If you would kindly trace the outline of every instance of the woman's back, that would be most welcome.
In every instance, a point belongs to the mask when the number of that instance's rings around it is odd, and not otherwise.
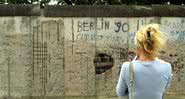
[[[133,86],[134,91],[132,91],[133,93],[134,99],[162,99],[163,94],[165,90],[168,86],[170,82],[172,77],[171,76],[172,71],[171,68],[171,64],[168,63],[158,59],[157,57],[160,55],[160,51],[165,44],[165,41],[162,35],[163,33],[161,32],[158,24],[149,24],[144,27],[139,29],[136,33],[134,41],[135,41],[136,49],[136,54],[138,57],[136,61],[134,58],[133,65],[133,69],[134,77],[133,81],[134,87]],[[126,90],[130,88],[129,69],[129,63],[127,62],[123,64],[120,74],[119,80],[117,86],[117,94],[122,97],[126,95]],[[131,93],[130,91],[129,94]]]
[[[169,83],[171,80],[171,66],[169,63],[160,61],[161,60],[147,61],[143,61],[135,60],[137,61],[133,61],[134,82],[134,92],[133,90],[134,99],[162,99],[163,93],[169,84]],[[127,62],[122,65],[122,69],[120,74],[120,78],[117,87],[117,93],[119,96],[123,96],[125,95],[125,91],[127,87],[130,88],[129,69],[129,62]]]

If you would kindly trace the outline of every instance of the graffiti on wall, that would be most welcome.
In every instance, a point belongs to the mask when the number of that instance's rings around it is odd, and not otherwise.
[[[48,76],[47,78],[47,72],[49,71],[47,71],[48,51],[48,47],[46,42],[44,41],[43,40],[43,34],[41,35],[40,36],[39,32],[40,34],[39,29],[38,27],[34,27],[33,32],[33,68],[32,66],[33,70],[33,82],[35,79],[35,73],[37,70],[38,74],[39,72],[41,85],[43,89],[43,93],[46,94],[46,86]]]
[[[110,56],[104,53],[97,53],[94,60],[96,74],[100,74],[105,72],[110,69],[111,69],[114,63],[113,58]]]
[[[68,56],[65,62],[75,62],[73,63],[66,63],[70,67],[65,67],[67,71],[65,78],[68,82],[65,86],[66,86],[66,93],[71,94],[77,92],[74,94],[86,94],[91,93],[96,94],[107,94],[114,93],[111,88],[115,88],[115,82],[113,85],[113,81],[117,82],[118,73],[120,68],[119,65],[126,61],[131,60],[135,57],[134,46],[134,38],[135,34],[138,29],[146,24],[151,23],[160,23],[163,32],[167,33],[167,49],[171,49],[161,51],[161,58],[171,63],[172,65],[174,75],[173,80],[172,89],[176,88],[174,92],[179,93],[183,89],[177,89],[176,84],[175,82],[179,82],[178,85],[181,85],[184,80],[184,63],[183,63],[185,56],[183,47],[184,37],[184,30],[181,26],[185,26],[179,23],[173,23],[171,19],[162,19],[158,22],[158,18],[105,18],[84,18],[86,19],[79,18],[75,18],[70,21],[72,25],[65,25],[70,26],[71,32],[70,37],[65,39],[71,38],[72,45],[61,45],[61,48],[64,47],[70,51],[72,50],[72,54]],[[49,38],[50,33],[48,28],[43,33],[47,33],[43,35],[39,26],[39,28],[35,28],[35,31],[41,31],[35,33],[33,38],[34,38],[33,46],[34,69],[38,68],[44,73],[34,71],[34,75],[41,73],[39,77],[39,82],[46,82],[41,89],[49,89],[46,85],[48,86],[49,76],[52,76],[52,71],[48,65],[52,59],[50,51],[51,45],[58,46],[56,42],[60,41],[60,38],[56,38],[53,44],[48,43],[49,39],[45,39],[46,35]],[[89,78],[93,78],[95,74],[95,84],[91,82]],[[89,91],[93,85],[95,88],[94,93]],[[83,88],[83,91],[75,92],[76,90]],[[75,84],[74,82],[80,83],[82,85]],[[64,30],[66,36],[68,32]],[[60,35],[60,34],[54,32],[55,34]],[[90,71],[92,73],[86,73]],[[73,83],[73,86],[69,85]],[[45,93],[47,94],[47,90]],[[41,39],[44,38],[44,40]],[[94,67],[91,66],[94,65]],[[91,85],[88,84],[91,83]],[[101,84],[104,83],[104,85]]]
[[[90,42],[94,44],[96,54],[95,55],[94,62],[96,74],[101,74],[101,73],[111,69],[113,67],[115,58],[116,59],[124,61],[122,60],[124,60],[127,53],[127,46],[125,46],[127,42],[127,32],[129,31],[129,27],[130,28],[128,23],[127,20],[120,20],[118,19],[114,20],[103,18],[91,19],[87,18],[87,19],[80,20],[82,19],[73,19],[72,23],[75,25],[73,25],[74,39],[75,41],[79,41],[80,40],[86,42]],[[119,45],[120,47],[117,46]]]
[[[105,43],[108,42],[120,43],[124,43],[126,42],[124,37],[120,36],[121,35],[127,35],[123,33],[129,31],[129,26],[127,22],[126,21],[124,22],[118,20],[114,22],[115,21],[106,20],[103,18],[99,18],[101,19],[93,20],[78,20],[74,23],[76,28],[74,29],[76,32],[76,34],[75,39],[77,40],[94,41]]]
[[[167,53],[163,55],[169,56],[167,57],[163,57],[166,59],[172,64],[172,66],[174,77],[174,83],[175,81],[179,82],[184,81],[184,76],[185,78],[184,72],[185,68],[184,70],[184,62],[185,54],[183,53],[184,51],[183,46],[184,48],[184,43],[183,45],[185,38],[184,40],[185,36],[184,34],[185,34],[184,30],[185,32],[184,26],[185,28],[185,23],[183,18],[176,19],[174,18],[165,18],[161,20],[161,24],[163,28],[164,32],[166,32],[167,36],[167,44],[170,44],[166,47],[170,49],[170,50],[163,53]]]
[[[63,50],[63,41],[61,38],[62,34],[60,28],[61,27],[62,27],[61,21],[50,20],[48,21],[42,21],[41,25],[34,27],[33,28],[33,36],[32,34],[33,44],[33,64],[32,68],[33,74],[32,72],[33,82],[33,95],[38,95],[38,94],[42,95],[46,95],[55,92],[55,94],[59,94],[63,93],[63,88],[60,88],[54,87],[58,85],[51,85],[59,81],[63,73],[61,65],[63,65]],[[61,75],[56,79],[57,78],[52,76],[56,76],[56,74]],[[60,60],[60,63],[55,63],[55,61],[57,61]],[[54,65],[55,65],[55,69],[50,67]],[[62,80],[58,82],[62,83],[60,82],[64,80]]]
[[[184,30],[185,25],[184,23],[184,19],[174,19],[162,18],[159,22],[158,19],[149,19],[145,18],[147,19],[139,19],[135,20],[135,23],[129,23],[129,26],[131,26],[129,33],[128,31],[128,35],[129,41],[128,39],[129,48],[127,60],[131,60],[134,59],[135,55],[136,55],[134,51],[135,48],[134,43],[134,38],[135,34],[139,28],[149,23],[159,23],[161,28],[161,30],[164,34],[164,36],[167,41],[167,45],[165,49],[161,51],[161,55],[160,57],[164,60],[172,64],[173,75],[173,79],[172,83],[171,88],[169,91],[169,92],[182,94],[184,92],[182,87],[183,85],[185,75],[184,70],[185,72],[184,65],[184,60],[185,56],[184,49],[184,37],[185,39]],[[135,24],[135,28],[134,25],[131,24]]]

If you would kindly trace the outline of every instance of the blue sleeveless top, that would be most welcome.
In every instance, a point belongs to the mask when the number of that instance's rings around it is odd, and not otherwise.
[[[163,62],[159,60],[149,61],[142,61],[137,60],[133,61],[134,82],[134,92],[133,90],[134,99],[162,99],[163,94],[169,85],[171,80],[172,80],[172,71],[171,64],[166,62]],[[118,96],[123,98],[127,93],[126,94],[128,88],[130,88],[129,77],[129,62],[125,62],[122,66],[116,90]],[[127,98],[129,99],[129,97]],[[129,93],[129,90],[128,91]]]

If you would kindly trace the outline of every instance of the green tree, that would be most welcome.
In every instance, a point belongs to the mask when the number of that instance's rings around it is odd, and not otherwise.
[[[41,0],[40,2],[40,6],[43,7],[47,5],[49,5],[47,4],[51,1],[49,0]]]
[[[137,2],[136,0],[121,0],[122,3],[125,4],[129,5],[134,4],[138,3]]]
[[[122,4],[131,5],[144,5],[159,4],[167,4],[165,3],[170,2],[170,4],[179,4],[177,5],[185,4],[185,0],[56,0],[54,1],[57,1],[58,6],[59,5],[118,5]],[[8,4],[31,4],[36,3],[41,5],[42,7],[49,4],[49,3],[54,0],[51,0],[0,0],[0,4],[5,4],[6,1],[7,1]]]
[[[5,2],[5,0],[0,0],[0,4],[4,4]]]
[[[33,4],[33,2],[38,2],[38,0],[3,0],[4,2],[7,1],[8,4]]]

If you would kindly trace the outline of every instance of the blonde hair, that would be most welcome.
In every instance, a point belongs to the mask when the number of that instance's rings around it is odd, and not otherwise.
[[[159,25],[157,24],[149,24],[142,28],[137,31],[135,37],[135,44],[137,48],[142,50],[144,55],[149,58],[152,59],[156,58],[159,54],[160,49],[165,45],[165,41],[162,34],[163,34],[160,30]]]

